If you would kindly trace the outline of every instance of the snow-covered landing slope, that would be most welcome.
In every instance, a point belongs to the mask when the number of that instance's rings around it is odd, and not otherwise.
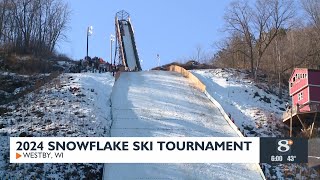
[[[179,74],[174,72],[152,71],[148,72],[123,73],[114,85],[112,95],[112,102],[113,124],[111,130],[111,136],[119,137],[124,136],[132,137],[137,136],[141,137],[170,136],[237,136],[236,132],[232,129],[216,107],[212,104],[204,94],[190,86],[187,80]],[[105,164],[104,169],[104,179],[262,179],[254,164]]]
[[[192,70],[193,74],[199,78],[206,86],[206,89],[209,94],[218,101],[227,113],[230,113],[236,124],[240,129],[243,132],[248,136],[256,136],[260,137],[273,136],[283,136],[281,131],[283,131],[283,124],[281,120],[285,104],[286,103],[282,101],[276,96],[268,92],[267,89],[257,87],[257,85],[245,77],[247,74],[230,69],[213,69],[211,70]]]

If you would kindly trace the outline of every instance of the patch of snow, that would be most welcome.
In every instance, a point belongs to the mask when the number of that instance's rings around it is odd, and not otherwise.
[[[66,64],[69,64],[65,61],[57,61],[58,64],[62,66]]]
[[[207,92],[218,101],[226,112],[230,114],[235,123],[245,135],[250,136],[268,137],[273,136],[283,136],[277,126],[282,126],[282,122],[281,120],[285,103],[281,102],[276,95],[268,93],[263,89],[258,88],[251,80],[245,78],[245,74],[236,72],[231,70],[230,71],[219,69],[214,69],[210,70],[193,70],[192,73],[200,79],[206,86]]]

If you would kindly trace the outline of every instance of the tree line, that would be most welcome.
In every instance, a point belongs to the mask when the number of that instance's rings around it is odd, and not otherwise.
[[[228,34],[227,38],[218,43],[219,50],[215,55],[213,60],[216,65],[222,67],[229,67],[250,70],[252,78],[256,80],[259,73],[267,74],[267,80],[271,83],[277,83],[279,86],[279,95],[281,98],[282,90],[282,85],[286,83],[294,67],[320,68],[320,0],[302,0],[298,1],[290,0],[258,0],[254,1],[236,0],[230,3],[225,12],[224,17],[225,24],[224,31]]]
[[[67,30],[67,24],[69,20],[69,15],[70,13],[68,5],[60,0],[0,0],[0,46],[2,51],[7,52],[13,52],[25,54],[45,55],[53,53],[58,41],[65,38],[64,32]]]

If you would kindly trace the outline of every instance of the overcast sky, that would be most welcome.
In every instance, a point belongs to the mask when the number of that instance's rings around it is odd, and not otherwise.
[[[86,54],[86,30],[88,26],[93,26],[93,34],[89,38],[89,56],[95,56],[102,57],[105,61],[110,61],[110,34],[115,34],[114,19],[116,12],[123,10],[127,11],[130,15],[132,24],[135,32],[135,38],[140,59],[143,60],[142,67],[144,70],[149,69],[157,65],[157,54],[160,54],[160,64],[165,64],[174,61],[184,61],[191,57],[196,55],[196,47],[200,47],[208,53],[216,51],[212,44],[223,37],[222,29],[224,24],[223,19],[224,10],[230,1],[225,0],[221,1],[205,0],[191,0],[187,1],[183,0],[117,0],[113,1],[107,0],[88,0],[84,1],[74,0],[64,0],[69,4],[71,11],[69,29],[67,33],[68,41],[59,44],[58,51],[67,55],[76,60],[84,58]]]

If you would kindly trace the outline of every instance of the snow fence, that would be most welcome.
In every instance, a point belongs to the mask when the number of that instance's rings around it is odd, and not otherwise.
[[[168,67],[169,71],[173,71],[177,72],[181,74],[185,77],[189,79],[193,85],[195,87],[203,92],[206,90],[206,86],[195,76],[191,73],[185,69],[179,66],[175,65],[172,65]]]

